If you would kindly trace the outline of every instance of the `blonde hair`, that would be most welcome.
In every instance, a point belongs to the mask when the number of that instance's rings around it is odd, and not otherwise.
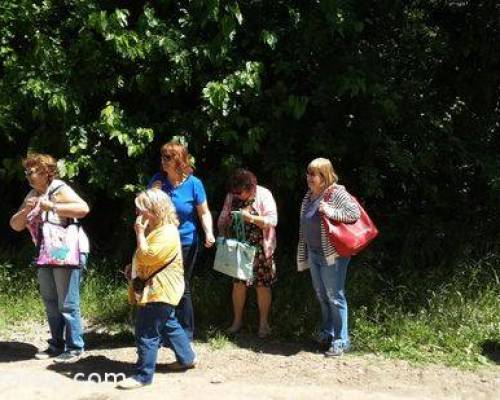
[[[135,199],[135,205],[141,212],[148,211],[157,217],[159,221],[158,227],[168,224],[179,225],[178,217],[173,204],[170,198],[166,193],[159,189],[149,189],[138,194]]]
[[[53,179],[58,177],[58,172],[56,159],[50,155],[41,153],[30,153],[22,162],[24,169],[35,168],[39,173],[42,172],[47,173],[48,177],[48,183],[52,182]]]
[[[325,158],[316,158],[310,162],[307,168],[307,172],[316,175],[320,175],[323,180],[325,189],[333,184],[338,182],[338,176],[333,168],[332,164],[330,160]]]

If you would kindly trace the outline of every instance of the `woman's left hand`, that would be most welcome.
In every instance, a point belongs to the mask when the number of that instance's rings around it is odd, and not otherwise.
[[[243,218],[245,222],[253,223],[254,217],[249,211],[242,209],[241,211],[241,215]]]
[[[207,235],[206,233],[205,238],[205,244],[204,244],[206,248],[209,248],[213,246],[215,242],[215,238],[213,234],[214,233],[210,233],[210,234]]]
[[[319,204],[318,211],[323,214],[325,213],[326,206],[327,208],[328,206],[328,205],[325,201],[321,200]]]

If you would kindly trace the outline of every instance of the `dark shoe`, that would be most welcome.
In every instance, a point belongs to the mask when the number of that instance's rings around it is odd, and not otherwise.
[[[54,358],[54,362],[60,364],[65,364],[73,363],[77,361],[83,356],[84,352],[83,350],[70,350],[65,352]]]
[[[54,348],[53,347],[49,347],[45,350],[37,352],[34,356],[35,359],[40,360],[45,360],[56,357],[63,353],[63,350]]]
[[[344,351],[343,347],[340,345],[332,344],[334,345],[330,346],[328,350],[324,353],[325,357],[339,357],[343,355]]]

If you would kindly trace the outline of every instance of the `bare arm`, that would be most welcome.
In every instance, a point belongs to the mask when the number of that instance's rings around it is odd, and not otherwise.
[[[215,239],[213,231],[213,225],[212,216],[206,201],[196,206],[198,216],[201,222],[202,227],[205,234],[205,247],[211,247],[215,243]]]
[[[51,210],[62,217],[75,218],[82,218],[86,216],[90,210],[88,204],[72,189],[68,186],[65,186],[52,196],[53,200],[46,199],[42,199],[40,203],[41,210],[47,211]]]
[[[22,204],[16,213],[11,217],[10,221],[10,225],[13,230],[20,232],[26,228],[27,220],[27,216],[31,210],[35,207],[39,197],[31,197],[24,200]]]

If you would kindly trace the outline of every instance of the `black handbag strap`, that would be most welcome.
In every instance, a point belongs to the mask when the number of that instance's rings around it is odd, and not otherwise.
[[[61,183],[61,184],[56,186],[56,187],[51,189],[47,194],[47,198],[50,200],[54,193],[55,193],[61,188],[66,185],[65,183]],[[55,225],[59,225],[64,226],[63,224],[50,222],[48,216],[48,211],[45,211],[45,218],[42,217],[42,218],[43,223],[51,223]]]
[[[155,276],[160,272],[169,266],[177,257],[178,253],[176,255],[164,265],[152,274],[146,279],[144,279],[144,282],[146,282],[153,278]]]
[[[66,227],[70,225],[80,225],[80,223],[78,219],[74,218],[64,217],[65,218],[67,222],[65,223],[61,223],[57,222],[49,221],[48,215],[48,211],[46,212],[45,213],[45,218],[42,217],[42,222],[45,223]],[[48,199],[51,200],[51,198],[58,190],[67,185],[66,183],[61,183],[61,184],[50,190],[47,194]]]

